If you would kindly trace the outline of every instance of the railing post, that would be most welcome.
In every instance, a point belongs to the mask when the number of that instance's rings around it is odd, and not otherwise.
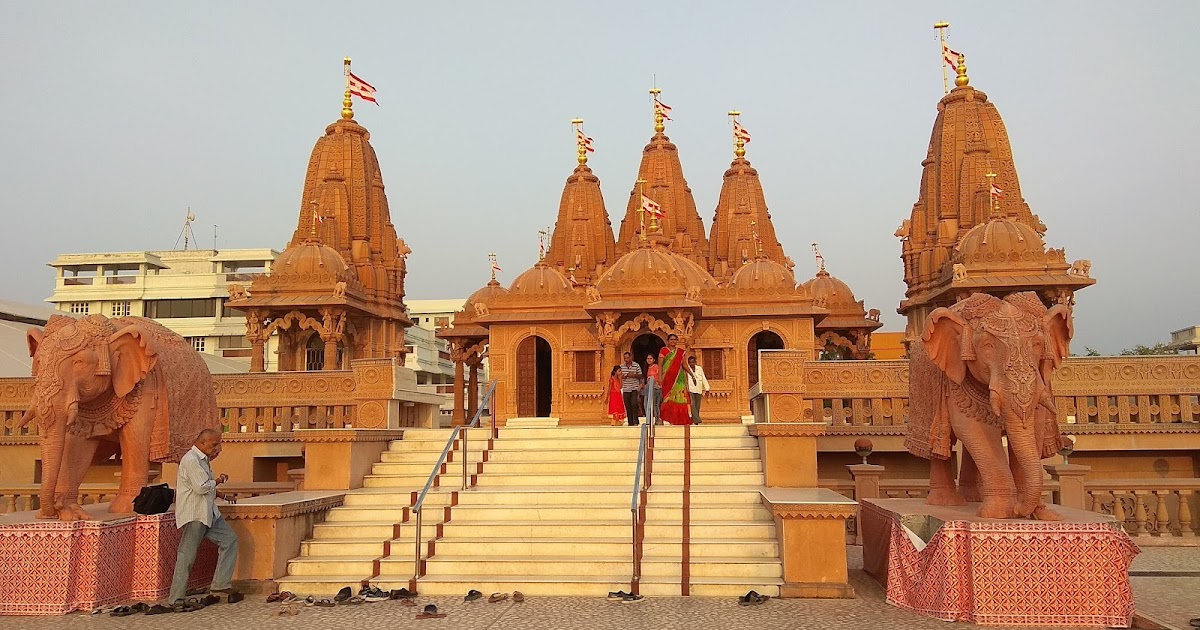
[[[880,477],[885,470],[885,466],[868,464],[854,464],[846,466],[854,481],[854,500],[860,503],[864,499],[871,499],[880,498]],[[860,525],[856,527],[855,538],[855,545],[863,545],[862,529]]]
[[[1086,510],[1090,507],[1087,499],[1086,478],[1091,469],[1090,466],[1075,464],[1044,464],[1044,468],[1053,480],[1059,483],[1057,502],[1061,506],[1075,509]]]

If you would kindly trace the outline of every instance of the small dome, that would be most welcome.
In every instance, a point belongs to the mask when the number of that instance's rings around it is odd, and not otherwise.
[[[1041,263],[1045,260],[1046,251],[1043,239],[1032,227],[1009,217],[998,217],[970,229],[961,238],[956,247],[957,253],[965,263],[1015,263],[1020,262]]]
[[[796,284],[793,272],[783,265],[766,258],[760,258],[742,266],[735,272],[730,281],[729,286],[734,289],[744,290],[749,289],[794,289]]]
[[[349,269],[341,255],[335,250],[315,240],[308,240],[300,244],[289,247],[280,255],[273,265],[272,275],[289,274],[304,280],[315,282],[326,280],[333,282],[343,279]]]
[[[547,266],[544,262],[539,262],[532,268],[519,275],[513,282],[509,290],[510,294],[514,296],[530,297],[563,296],[570,294],[572,290],[569,280],[560,272]]]
[[[802,288],[807,290],[811,295],[815,304],[822,306],[835,314],[854,313],[865,313],[862,304],[856,301],[853,293],[847,284],[822,269],[816,276],[803,284]]]
[[[659,247],[641,247],[626,254],[617,260],[596,283],[596,289],[606,296],[621,294],[655,294],[672,293],[685,296],[690,288],[711,289],[716,287],[716,283],[708,273],[696,263]]]

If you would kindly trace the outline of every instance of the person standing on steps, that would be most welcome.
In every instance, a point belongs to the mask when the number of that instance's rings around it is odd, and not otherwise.
[[[610,418],[614,426],[620,425],[626,416],[623,392],[623,384],[622,365],[616,365],[610,373],[610,377],[605,395],[606,411]]]
[[[623,363],[620,367],[622,380],[621,392],[625,411],[629,426],[636,426],[639,422],[638,394],[640,390],[643,377],[641,366],[633,361],[631,352],[624,352],[623,357]]]
[[[238,537],[222,517],[214,502],[216,498],[230,498],[216,490],[218,486],[229,480],[225,473],[214,478],[210,464],[221,452],[221,433],[214,429],[205,429],[197,437],[193,447],[181,459],[178,471],[175,517],[177,527],[183,531],[178,545],[177,559],[168,600],[172,605],[185,599],[191,569],[201,540],[207,538],[217,545],[219,553],[210,591],[214,593],[228,593],[232,596],[236,593],[231,582],[238,554]]]
[[[645,398],[645,416],[648,423],[659,423],[660,419],[661,389],[661,371],[654,355],[649,355],[645,358],[647,362],[646,375]]]
[[[688,356],[687,363],[691,370],[688,376],[688,387],[690,396],[691,410],[691,420],[693,425],[698,425],[701,423],[700,414],[701,403],[705,394],[709,392],[711,388],[702,368],[697,362],[695,354]]]

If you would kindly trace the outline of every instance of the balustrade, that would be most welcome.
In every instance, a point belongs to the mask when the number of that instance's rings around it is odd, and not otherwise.
[[[1197,533],[1193,515],[1200,504],[1200,479],[1187,479],[1103,479],[1088,482],[1086,489],[1090,502],[1090,508],[1093,512],[1113,515],[1132,537],[1195,537]]]

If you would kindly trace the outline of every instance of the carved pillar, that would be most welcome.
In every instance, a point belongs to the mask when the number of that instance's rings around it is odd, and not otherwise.
[[[470,367],[467,391],[467,400],[466,419],[469,421],[474,418],[478,409],[479,397],[478,385],[479,359],[477,354],[469,363]]]
[[[462,342],[455,341],[451,343],[451,358],[455,365],[454,400],[454,406],[452,414],[452,426],[459,426],[464,424],[464,366]]]

